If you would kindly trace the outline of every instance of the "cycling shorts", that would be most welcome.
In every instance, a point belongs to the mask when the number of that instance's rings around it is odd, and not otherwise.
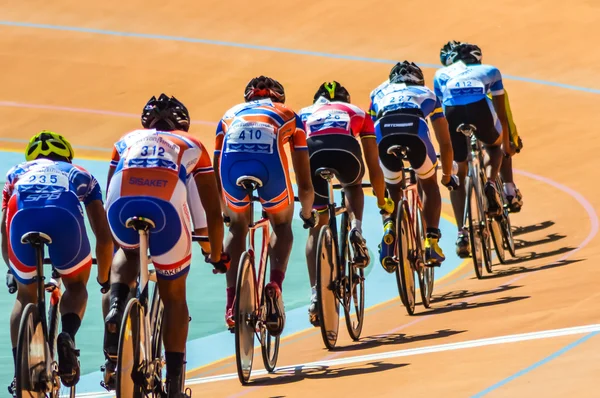
[[[395,112],[386,114],[376,122],[375,127],[378,146],[380,163],[386,182],[393,185],[401,183],[403,162],[395,156],[386,152],[391,146],[400,145],[408,148],[407,157],[411,167],[415,170],[418,178],[423,179],[429,178],[435,174],[437,163],[437,156],[430,136],[429,129],[425,120],[417,115]]]
[[[26,194],[17,192],[9,200],[7,210],[7,229],[9,233],[9,262],[14,275],[21,284],[32,284],[36,275],[36,251],[28,244],[21,243],[21,237],[28,232],[41,232],[48,235],[53,242],[46,246],[51,262],[60,275],[64,277],[73,277],[85,270],[89,270],[92,264],[90,244],[86,232],[82,208],[76,195],[71,192],[52,194],[42,194],[50,197],[41,199],[39,193]]]
[[[502,133],[502,129],[501,124],[494,109],[492,101],[487,97],[471,104],[452,106],[445,107],[445,115],[448,122],[454,154],[454,159],[457,163],[466,161],[470,143],[465,135],[457,130],[460,124],[471,124],[476,127],[475,136],[484,144],[490,146],[494,145]]]
[[[134,181],[138,178],[148,178],[152,173],[152,169],[144,168],[131,168],[116,172],[111,180],[108,191],[106,205],[108,221],[113,235],[118,244],[125,249],[137,249],[139,245],[139,233],[132,228],[126,228],[126,220],[132,217],[143,217],[152,220],[156,227],[149,231],[149,250],[158,278],[172,280],[188,273],[191,260],[191,227],[189,210],[187,200],[186,184],[177,177],[171,198],[166,198],[158,192],[154,196],[151,189],[145,189],[143,195],[122,195],[122,191],[133,193],[136,187],[128,186],[130,181]]]
[[[249,176],[257,178],[262,182],[262,187],[257,188],[257,193],[264,210],[268,213],[276,213],[285,209],[291,204],[293,204],[294,194],[291,183],[285,153],[281,153],[278,149],[274,148],[272,153],[243,152],[222,152],[219,170],[225,204],[230,209],[235,212],[243,212],[249,207],[251,199],[246,191],[236,183],[241,176]]]
[[[350,186],[362,183],[362,179],[364,175],[364,166],[360,144],[356,138],[350,135],[338,134],[325,134],[311,137],[307,139],[308,148],[310,156],[310,162],[312,181],[315,193],[314,202],[313,207],[318,210],[322,210],[326,208],[329,202],[329,187],[327,181],[315,173],[318,168],[326,167],[334,169],[337,171],[336,177],[343,186]]]

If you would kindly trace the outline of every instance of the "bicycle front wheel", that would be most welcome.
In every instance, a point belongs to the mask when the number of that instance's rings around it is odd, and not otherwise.
[[[435,275],[434,272],[434,267],[420,266],[417,268],[419,269],[418,273],[420,293],[423,305],[426,308],[430,308],[431,299],[433,291]],[[419,259],[422,264],[421,265],[425,263],[423,242],[425,241],[425,230],[423,222],[422,212],[420,208],[417,208],[416,220],[416,234],[418,251],[417,249]]]
[[[250,377],[252,368],[254,351],[255,325],[255,318],[257,310],[255,279],[253,264],[253,260],[250,254],[246,250],[241,257],[237,277],[236,296],[234,309],[235,327],[236,366],[239,380],[244,385],[248,384]]]
[[[480,233],[481,215],[477,201],[476,192],[474,188],[472,179],[468,176],[465,180],[466,194],[466,221],[468,225],[470,245],[471,245],[471,254],[476,275],[479,280],[483,277],[483,252]]]
[[[327,349],[332,349],[336,346],[339,328],[339,290],[338,258],[336,251],[336,243],[330,228],[327,224],[320,231],[317,243],[317,253],[316,271],[317,279],[316,284],[319,322],[323,341]]]
[[[353,266],[349,248],[349,218],[347,212],[342,215],[340,243],[339,246],[342,254],[341,259],[343,262],[342,267],[346,268],[346,273],[348,280],[345,292],[344,305],[345,320],[348,332],[351,338],[355,341],[359,340],[361,334],[364,321],[364,269]]]
[[[46,366],[46,355],[48,351],[44,335],[41,321],[35,304],[29,303],[25,308],[22,314],[19,329],[17,348],[16,381],[17,398],[41,398],[46,396],[44,392],[47,386],[45,380],[47,375]]]
[[[411,231],[407,210],[406,200],[402,200],[397,212],[397,221],[396,226],[398,231],[397,246],[397,254],[399,262],[396,272],[396,276],[399,293],[402,301],[409,315],[414,315],[416,297],[415,296],[415,277],[411,257],[415,250],[414,243],[410,235]]]
[[[147,331],[144,316],[144,311],[141,304],[137,298],[132,298],[128,303],[124,312],[120,331],[116,373],[116,396],[119,398],[139,398],[144,397],[143,391],[144,375],[144,367],[149,361],[149,353],[146,348]]]

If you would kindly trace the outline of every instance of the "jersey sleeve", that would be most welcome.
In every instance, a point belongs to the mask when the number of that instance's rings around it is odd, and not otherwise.
[[[199,174],[214,173],[214,170],[208,152],[202,144],[198,144],[201,150],[201,153],[196,164],[192,170],[192,174],[194,177]]]
[[[110,167],[112,168],[116,168],[120,160],[120,155],[117,149],[116,143],[113,147],[111,157]]]
[[[87,205],[96,200],[103,202],[102,192],[98,180],[84,168],[78,165],[73,164],[73,166],[79,173],[75,173],[69,172],[71,180],[71,184],[75,187],[77,195],[84,205]]]
[[[292,138],[290,142],[292,150],[308,150],[306,138],[306,133],[304,127],[303,121],[302,121],[300,116],[294,113],[295,121],[295,128],[292,134]]]
[[[436,96],[436,98],[433,111],[431,112],[430,119],[432,121],[434,121],[440,118],[444,117],[443,109],[440,100]]]
[[[492,80],[490,87],[490,89],[492,96],[504,95],[504,90],[501,73],[500,72],[497,68],[493,68],[490,73]]]
[[[97,180],[94,176],[90,175],[90,183],[88,192],[85,196],[83,202],[85,206],[92,202],[96,200],[103,202],[102,192],[99,184]]]
[[[216,129],[215,144],[214,155],[220,155],[221,153],[224,140],[225,132],[223,127],[224,123],[221,119],[218,124]]]
[[[7,208],[9,199],[12,195],[12,184],[10,184],[7,180],[4,185],[2,193],[2,210],[4,210]]]
[[[374,123],[372,119],[372,118],[367,115],[365,115],[363,119],[363,123],[359,134],[360,139],[365,138],[375,137],[375,132]]]
[[[441,100],[443,97],[439,81],[439,79],[436,74],[436,76],[434,76],[434,86],[433,84],[434,92],[438,100]]]

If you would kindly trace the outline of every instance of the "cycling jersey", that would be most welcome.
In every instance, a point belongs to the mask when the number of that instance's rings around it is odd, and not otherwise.
[[[396,111],[410,109],[420,110],[423,118],[430,117],[431,121],[444,116],[442,108],[439,100],[433,92],[427,87],[421,86],[392,83],[388,80],[379,85],[376,89],[371,92],[371,104],[369,113],[374,120],[386,113]]]
[[[9,234],[9,262],[15,276],[23,284],[33,283],[36,272],[36,253],[30,245],[21,243],[22,235],[35,231],[45,233],[53,240],[48,246],[48,252],[53,265],[61,275],[66,277],[73,276],[90,267],[92,263],[90,245],[87,237],[80,201],[87,205],[96,200],[102,201],[102,194],[97,180],[83,168],[66,162],[39,159],[18,164],[8,172],[3,190],[2,209],[7,211],[7,230]]]
[[[188,201],[188,186],[195,176],[201,173],[214,173],[207,151],[197,139],[182,131],[165,132],[152,129],[142,129],[126,134],[114,146],[111,164],[115,171],[107,193],[107,211],[110,227],[118,243],[124,248],[133,249],[139,246],[138,232],[126,227],[126,220],[131,217],[143,217],[151,219],[157,225],[150,231],[149,248],[158,277],[166,279],[174,279],[188,272],[191,259],[191,236],[190,213]]]
[[[308,138],[326,134],[344,134],[362,138],[367,137],[374,137],[374,127],[372,122],[365,112],[357,106],[347,103],[335,101],[331,101],[321,96],[313,105],[303,108],[299,113],[304,125],[306,132]]]
[[[501,74],[497,68],[490,65],[480,64],[476,64],[466,65],[464,62],[460,61],[449,66],[437,70],[434,76],[434,89],[435,93],[444,106],[449,106],[464,105],[476,102],[484,99],[489,92],[493,96],[504,94],[504,89]]]
[[[220,163],[219,167],[224,199],[227,207],[237,212],[242,212],[249,206],[250,200],[246,191],[236,184],[237,179],[242,176],[250,176],[260,179],[263,184],[257,191],[263,207],[267,212],[278,212],[293,203],[294,198],[284,146],[287,143],[292,151],[307,150],[306,136],[301,120],[297,114],[282,104],[273,102],[268,98],[237,105],[227,111],[219,123],[216,132],[215,154],[220,156]]]

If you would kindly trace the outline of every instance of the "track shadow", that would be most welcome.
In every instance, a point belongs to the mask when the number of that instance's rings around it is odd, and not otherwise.
[[[394,333],[370,336],[362,338],[358,343],[343,347],[336,347],[333,351],[353,351],[367,349],[381,346],[403,344],[414,342],[444,338],[465,332],[465,330],[458,331],[456,330],[445,329],[436,331],[438,332],[422,335],[409,336],[402,333]]]
[[[494,294],[509,291],[523,286],[519,285],[502,285],[498,287],[491,290],[479,291],[460,290],[452,291],[445,293],[441,295],[434,295],[431,300],[432,304],[441,303],[439,302],[447,301],[463,299],[481,296],[483,295]]]
[[[555,242],[566,237],[566,235],[562,235],[554,233],[549,235],[542,239],[532,241],[528,241],[519,239],[515,239],[515,249],[518,250],[527,248],[538,245]]]
[[[319,380],[325,380],[351,376],[375,373],[392,370],[407,366],[409,364],[395,364],[378,361],[364,364],[358,364],[354,366],[339,367],[319,366],[313,366],[309,367],[299,366],[291,368],[280,368],[271,376],[255,378],[250,384],[250,386],[273,386],[299,382],[306,379]]]
[[[471,302],[465,301],[461,302],[449,303],[442,307],[431,308],[431,309],[423,312],[415,313],[416,316],[424,316],[444,313],[470,309],[490,307],[500,305],[507,304],[519,301],[530,298],[532,296],[510,296],[497,299],[492,301],[478,302]]]
[[[507,269],[499,269],[495,270],[493,274],[484,276],[484,279],[496,278],[509,276],[517,274],[535,272],[550,269],[561,267],[574,263],[579,262],[584,260],[582,259],[575,260],[564,260],[540,266],[536,267],[526,267],[522,266],[518,267],[514,267]]]
[[[506,260],[504,265],[513,265],[518,264],[524,262],[550,257],[566,253],[575,249],[572,247],[563,247],[561,248],[544,252],[531,252],[525,255],[519,255],[518,257]]]
[[[540,230],[548,228],[554,225],[555,223],[554,221],[548,220],[549,221],[544,221],[536,224],[528,225],[530,226],[514,227],[513,230],[513,236],[516,236],[529,233]]]

